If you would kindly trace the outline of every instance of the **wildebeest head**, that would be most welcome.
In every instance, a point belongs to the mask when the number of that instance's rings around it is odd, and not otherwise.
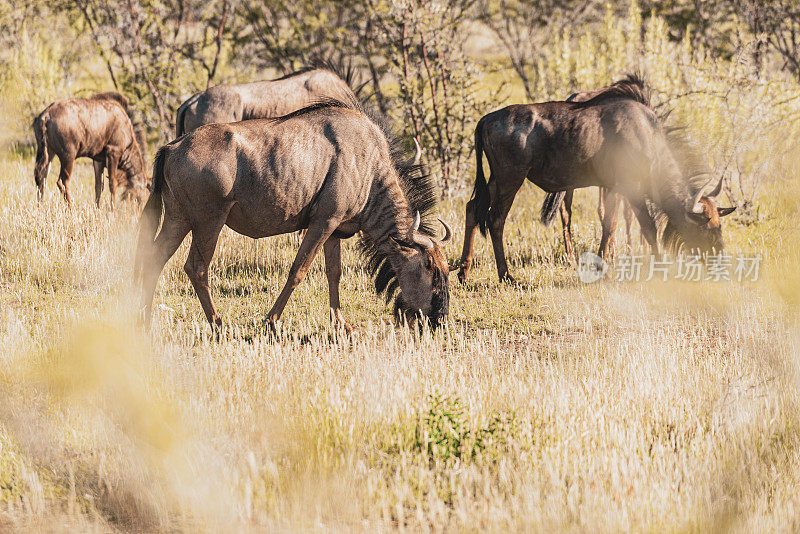
[[[436,328],[449,313],[449,298],[448,279],[449,269],[442,246],[448,242],[452,235],[452,229],[443,221],[439,219],[444,228],[445,234],[441,241],[419,232],[420,216],[418,212],[409,235],[404,237],[393,236],[392,239],[398,248],[400,260],[394,260],[394,270],[399,291],[395,303],[395,314],[398,319],[403,319],[413,322],[421,315],[430,322],[431,327]]]
[[[686,208],[685,221],[680,230],[681,240],[685,246],[691,250],[698,250],[702,252],[720,251],[724,249],[724,243],[721,226],[721,218],[735,211],[736,207],[718,207],[715,199],[722,190],[723,181],[721,177],[713,190],[709,191],[707,186],[700,189]]]
[[[140,205],[146,201],[150,192],[151,178],[145,171],[144,160],[141,149],[135,140],[128,149],[120,166],[125,176],[125,188],[122,196],[123,200],[131,200],[135,201]]]

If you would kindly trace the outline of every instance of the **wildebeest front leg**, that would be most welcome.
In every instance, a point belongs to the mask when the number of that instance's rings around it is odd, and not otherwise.
[[[621,208],[623,212],[625,221],[625,226],[627,242],[629,249],[632,249],[632,226],[634,214],[629,202],[624,199],[623,198]]]
[[[274,331],[276,327],[276,323],[283,311],[293,290],[302,282],[319,250],[338,225],[338,220],[335,224],[331,222],[324,225],[313,225],[309,227],[303,239],[295,259],[291,267],[287,281],[273,306],[268,313],[266,320]]]
[[[459,267],[458,278],[460,282],[464,282],[471,267],[474,248],[474,241],[477,230],[477,225],[474,214],[475,200],[473,199],[468,202],[466,206],[465,228],[464,243]]]
[[[636,203],[629,200],[631,207],[639,222],[643,238],[647,241],[651,248],[652,253],[657,256],[660,252],[657,240],[657,228],[655,222],[648,212],[646,204],[644,202]]]
[[[352,331],[352,327],[345,321],[341,311],[339,293],[339,285],[341,277],[341,239],[329,238],[323,246],[325,259],[326,277],[328,281],[330,306],[332,318],[335,324],[342,327],[348,332]]]
[[[568,262],[572,265],[576,265],[573,242],[571,234],[571,224],[572,206],[574,190],[567,190],[566,192],[560,208],[561,214],[563,233],[564,244]]]
[[[598,255],[605,260],[614,256],[615,250],[615,232],[617,227],[619,206],[621,198],[609,189],[601,187],[600,189],[601,201],[599,205],[604,207],[602,211],[598,207],[598,212],[601,216],[602,234],[600,245],[598,251]]]
[[[59,177],[57,184],[67,203],[71,206],[72,202],[69,190],[69,182],[73,168],[74,163],[74,159],[67,156],[63,159],[59,155],[59,159],[61,166]]]
[[[116,194],[118,171],[117,167],[119,162],[119,157],[115,154],[111,153],[107,155],[105,164],[108,171],[108,176],[111,210],[113,211],[116,206]]]
[[[95,174],[95,196],[96,204],[99,209],[100,206],[100,201],[102,193],[103,185],[103,176],[104,163],[100,161],[93,161],[93,165]]]

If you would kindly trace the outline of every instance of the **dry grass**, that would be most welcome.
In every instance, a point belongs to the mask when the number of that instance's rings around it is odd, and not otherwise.
[[[75,179],[77,207],[67,211],[52,186],[45,205],[34,202],[31,159],[9,156],[0,163],[0,341],[0,529],[61,530],[377,530],[395,529],[620,531],[800,530],[800,372],[798,356],[796,231],[800,223],[796,190],[775,183],[763,200],[767,218],[748,227],[729,223],[726,234],[733,250],[766,254],[765,276],[756,284],[580,284],[562,261],[558,229],[544,229],[535,222],[540,194],[529,187],[513,213],[508,234],[511,267],[522,283],[517,288],[498,284],[487,241],[479,240],[477,269],[465,287],[451,281],[451,323],[439,333],[418,335],[383,323],[391,314],[373,292],[352,245],[346,247],[342,297],[348,319],[359,328],[351,339],[339,337],[328,324],[326,286],[320,261],[290,301],[284,317],[288,334],[277,343],[265,337],[261,321],[284,279],[298,242],[294,235],[256,242],[225,232],[213,265],[213,294],[229,329],[223,341],[213,340],[182,268],[186,244],[162,274],[153,333],[145,335],[132,326],[136,312],[129,283],[135,222],[130,213],[109,214],[90,207],[91,169],[81,164]],[[595,247],[597,230],[593,191],[576,208],[578,247]],[[450,221],[463,225],[462,198],[442,208]]]

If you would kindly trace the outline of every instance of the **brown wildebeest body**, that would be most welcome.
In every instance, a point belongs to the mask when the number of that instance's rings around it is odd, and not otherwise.
[[[94,160],[95,180],[95,196],[98,207],[102,191],[102,174],[104,167],[108,170],[112,210],[115,205],[116,190],[120,184],[124,186],[126,195],[142,199],[146,193],[149,180],[145,174],[142,153],[130,118],[127,112],[127,99],[117,92],[103,92],[87,98],[76,98],[57,101],[46,108],[34,121],[33,127],[37,143],[37,152],[34,174],[39,200],[43,199],[45,182],[53,158],[57,156],[61,164],[58,185],[67,202],[72,202],[69,190],[69,182],[75,158],[88,157]]]
[[[597,213],[601,222],[602,230],[601,242],[598,248],[598,255],[604,259],[613,254],[615,248],[614,235],[616,230],[619,209],[622,208],[625,220],[625,227],[628,246],[632,246],[632,235],[631,230],[633,219],[633,212],[628,202],[621,196],[604,187],[599,187]],[[558,209],[562,223],[562,229],[566,255],[570,264],[576,264],[571,233],[572,209],[574,190],[567,190],[559,193],[548,193],[542,205],[542,222],[546,225],[550,225],[555,215],[555,210]],[[615,85],[620,85],[626,83],[642,83],[641,78],[637,76],[629,76],[613,85],[593,90],[576,92],[567,98],[566,102],[585,102],[608,90]],[[650,108],[649,96],[645,102]]]
[[[482,231],[489,227],[500,280],[511,280],[504,252],[503,231],[506,218],[516,195],[526,178],[548,192],[558,192],[587,186],[600,186],[622,195],[628,200],[640,224],[643,235],[657,255],[658,249],[656,220],[649,213],[648,202],[658,208],[668,219],[665,236],[682,241],[691,248],[722,248],[722,238],[719,218],[708,218],[704,212],[704,202],[716,209],[712,193],[704,197],[704,187],[696,184],[677,160],[659,119],[646,102],[641,84],[630,83],[611,87],[585,102],[554,102],[510,106],[484,116],[478,123],[475,133],[477,168],[475,191],[466,209],[465,240],[460,265],[459,279],[464,280],[471,266],[475,233],[479,224]],[[491,171],[488,185],[483,175],[482,157],[484,146]],[[730,208],[719,208],[719,215],[730,213]]]
[[[338,290],[340,274],[340,239],[362,232],[370,270],[375,274],[376,289],[390,297],[398,289],[395,312],[414,315],[420,312],[435,326],[448,312],[447,264],[441,247],[425,226],[421,229],[415,215],[421,198],[434,198],[428,181],[414,178],[415,166],[404,166],[391,150],[385,134],[362,112],[331,102],[311,106],[281,118],[206,125],[163,147],[156,156],[152,194],[143,212],[137,266],[141,279],[146,318],[149,322],[154,289],[161,269],[191,230],[193,238],[185,269],[197,293],[209,323],[215,328],[222,323],[209,294],[208,270],[220,232],[225,225],[243,235],[258,238],[307,229],[285,285],[266,319],[274,327],[295,287],[302,281],[318,251],[324,246],[331,309],[336,320],[342,324]],[[163,226],[153,241],[163,205]],[[445,243],[452,234],[446,226]]]
[[[313,68],[296,72],[275,80],[229,85],[218,85],[195,94],[184,102],[177,111],[176,124],[176,135],[179,137],[203,125],[213,123],[227,123],[253,119],[280,117],[321,100],[328,99],[349,102],[356,98],[347,80],[327,68]]]

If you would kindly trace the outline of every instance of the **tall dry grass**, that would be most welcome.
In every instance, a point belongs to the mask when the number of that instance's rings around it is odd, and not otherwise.
[[[76,208],[68,210],[52,188],[44,205],[34,202],[31,159],[9,156],[0,165],[4,186],[0,196],[0,340],[0,525],[9,529],[98,530],[387,530],[391,529],[620,531],[796,530],[799,526],[800,430],[796,263],[786,261],[799,222],[797,189],[777,183],[761,201],[770,217],[756,225],[727,224],[726,232],[732,251],[763,252],[767,258],[762,280],[749,284],[580,283],[562,260],[559,232],[534,223],[540,194],[525,190],[508,229],[511,267],[522,283],[517,288],[498,284],[488,243],[479,241],[477,269],[466,286],[452,285],[452,321],[441,332],[417,334],[383,323],[391,314],[373,292],[352,246],[346,246],[343,297],[347,318],[359,328],[352,338],[341,338],[328,324],[326,282],[317,264],[286,308],[286,336],[276,342],[265,336],[262,319],[283,281],[298,243],[294,236],[256,242],[225,232],[213,265],[213,293],[228,327],[223,340],[213,340],[181,266],[186,244],[162,275],[153,332],[147,334],[135,328],[136,301],[130,278],[135,221],[132,214],[91,208],[91,168],[78,167]],[[594,194],[587,194],[576,208],[579,248],[595,247]],[[464,200],[442,206],[448,219],[459,222]]]

